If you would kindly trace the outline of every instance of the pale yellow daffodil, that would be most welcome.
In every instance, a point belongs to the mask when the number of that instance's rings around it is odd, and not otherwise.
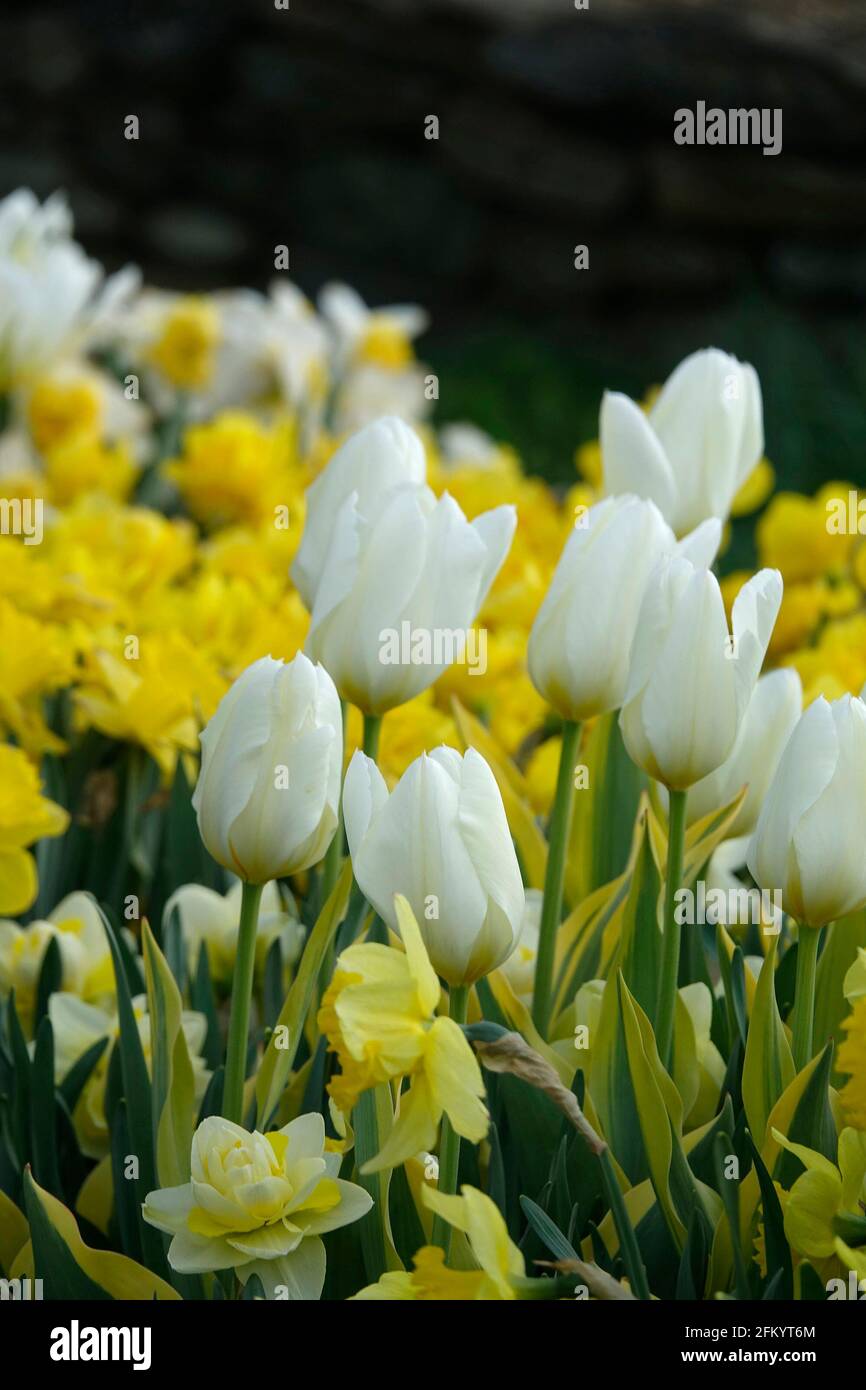
[[[792,1248],[812,1260],[837,1256],[847,1267],[855,1269],[864,1262],[864,1252],[853,1248],[866,1246],[866,1133],[846,1127],[840,1134],[838,1144],[838,1167],[823,1155],[805,1146],[790,1141],[774,1129],[774,1139],[802,1162],[807,1170],[793,1183],[785,1210],[784,1229]]]
[[[400,1097],[396,1122],[378,1155],[364,1166],[365,1173],[395,1167],[422,1150],[433,1150],[442,1113],[447,1114],[455,1133],[477,1144],[487,1132],[489,1118],[483,1102],[484,1088],[478,1063],[459,1026],[449,1018],[435,1016],[442,989],[425,951],[418,925],[405,898],[395,895],[397,918],[405,951],[377,943],[353,944],[339,956],[332,981],[323,998],[318,1025],[340,1060],[341,1070],[327,1088],[341,1110],[348,1114],[363,1090],[407,1076],[412,1084]]]
[[[438,1247],[424,1246],[414,1255],[412,1271],[386,1273],[377,1283],[361,1289],[354,1299],[369,1301],[510,1301],[520,1297],[515,1281],[526,1278],[524,1257],[509,1236],[504,1218],[492,1199],[474,1187],[464,1185],[461,1196],[444,1195],[429,1186],[422,1189],[422,1200],[430,1209],[444,1218],[451,1227],[465,1235],[477,1265],[475,1269],[451,1269],[446,1266],[443,1251]]]

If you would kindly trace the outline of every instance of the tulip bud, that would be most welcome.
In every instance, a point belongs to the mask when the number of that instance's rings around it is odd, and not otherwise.
[[[247,882],[258,884],[297,872],[321,860],[336,830],[342,757],[342,717],[336,690],[327,672],[300,653],[288,664],[265,656],[251,665],[231,686],[201,735],[202,765],[193,797],[201,838],[213,858]]]
[[[709,517],[727,518],[737,491],[760,460],[764,445],[761,389],[755,369],[714,348],[690,354],[671,374],[648,413],[622,393],[605,392],[600,413],[600,438],[605,492],[612,494],[631,492],[652,499],[679,536]]]
[[[386,923],[396,932],[395,892],[409,899],[431,961],[438,974],[454,987],[471,983],[499,966],[512,952],[520,934],[525,904],[523,885],[498,786],[485,759],[471,747],[462,758],[456,750],[443,746],[414,760],[390,795],[375,762],[356,751],[346,776],[342,803],[354,874],[363,893]]]
[[[316,592],[305,651],[329,670],[341,695],[365,713],[378,716],[423,692],[462,654],[466,636],[507,553],[517,521],[513,506],[500,506],[469,523],[457,503],[446,493],[437,499],[428,487],[406,485],[391,489],[378,513],[366,518],[358,509],[356,493],[350,495],[332,520],[330,545]]]
[[[527,655],[530,676],[538,692],[566,719],[579,722],[621,706],[627,685],[630,651],[647,582],[659,559],[678,548],[674,535],[653,502],[628,496],[606,499],[591,508],[567,540],[548,591],[530,632]],[[679,549],[697,564],[711,565],[721,537],[721,523],[711,519],[684,541]]]
[[[639,616],[631,658],[628,686],[619,721],[626,747],[632,759],[652,777],[675,790],[687,789],[719,767],[730,755],[756,683],[781,601],[782,581],[778,571],[762,570],[743,586],[733,605],[733,638],[729,633],[719,582],[709,570],[697,569],[680,555],[663,560],[650,579]]]
[[[418,434],[396,416],[384,416],[356,432],[338,449],[306,492],[306,517],[302,541],[291,570],[292,578],[307,608],[311,610],[333,535],[335,519],[348,499],[354,494],[354,507],[360,517],[367,519],[378,513],[392,489],[402,484],[424,485],[426,475],[426,460],[423,446]]]
[[[866,906],[866,858],[863,847],[863,828],[866,823],[866,706],[860,698],[846,696],[830,703],[820,696],[802,715],[785,748],[762,807],[748,857],[748,868],[761,888],[781,890],[783,909],[800,923],[817,928]]]
[[[798,673],[792,669],[777,669],[763,676],[758,680],[742,721],[733,749],[724,763],[690,789],[687,807],[687,820],[692,824],[714,811],[729,804],[746,784],[748,790],[740,810],[726,833],[726,840],[749,836],[755,828],[762,803],[784,749],[802,711],[802,685]],[[742,854],[747,849],[744,840]]]

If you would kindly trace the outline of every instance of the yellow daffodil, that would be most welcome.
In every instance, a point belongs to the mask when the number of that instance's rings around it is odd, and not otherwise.
[[[320,1114],[305,1114],[271,1133],[250,1132],[216,1115],[203,1120],[192,1139],[190,1183],[148,1193],[142,1210],[146,1221],[172,1236],[167,1258],[173,1270],[189,1274],[235,1268],[242,1283],[257,1274],[268,1297],[317,1301],[324,1285],[326,1258],[321,1235],[359,1219],[371,1208],[372,1200],[363,1189],[338,1177],[342,1156],[326,1150],[324,1121]]]
[[[132,491],[138,471],[128,444],[122,441],[107,445],[91,435],[76,437],[53,446],[46,456],[45,471],[54,505],[66,506],[87,493],[98,493],[124,502]]]
[[[203,297],[188,296],[177,300],[165,315],[159,335],[150,347],[149,359],[171,385],[184,390],[197,390],[207,386],[213,374],[215,354],[220,341],[220,320],[216,308]]]
[[[812,498],[789,492],[777,493],[757,524],[755,533],[760,565],[780,569],[786,582],[800,582],[845,570],[855,538],[847,534],[837,534],[828,527],[828,506],[834,499],[847,496],[850,484],[833,483],[825,486]]]
[[[852,1249],[866,1245],[866,1133],[846,1127],[838,1137],[838,1166],[816,1151],[790,1141],[774,1129],[773,1138],[802,1162],[806,1170],[792,1186],[785,1212],[785,1233],[793,1248],[809,1259],[825,1259],[834,1255],[850,1268],[858,1267],[851,1259]],[[857,1259],[863,1260],[862,1250]]]
[[[29,753],[60,752],[65,748],[64,742],[47,727],[41,707],[43,696],[70,683],[75,673],[75,652],[69,637],[59,625],[45,623],[21,611],[17,604],[0,600],[0,727],[11,733]]]
[[[36,862],[27,847],[43,837],[53,837],[64,833],[69,822],[68,813],[60,806],[42,795],[37,770],[21,750],[9,745],[0,745],[0,912],[17,914],[26,911],[35,900],[38,889]]]
[[[83,683],[74,696],[80,727],[94,727],[116,739],[142,745],[156,761],[167,779],[173,774],[179,752],[197,751],[199,724],[213,712],[227,686],[191,641],[176,630],[165,634],[150,634],[128,648],[130,655],[118,656],[103,650],[95,652]]]
[[[92,377],[83,373],[71,377],[54,375],[45,377],[36,383],[29,395],[26,408],[27,421],[34,443],[42,454],[78,435],[97,436],[102,422],[102,400]]]
[[[241,522],[255,526],[268,520],[274,523],[276,507],[285,507],[287,517],[297,495],[296,468],[296,434],[291,422],[285,421],[269,428],[243,412],[225,412],[210,423],[191,427],[185,432],[182,455],[165,465],[166,474],[176,483],[189,510],[204,526],[215,527]]]
[[[485,1193],[465,1184],[461,1196],[446,1196],[429,1187],[422,1188],[422,1201],[435,1213],[440,1214],[454,1229],[465,1234],[477,1267],[473,1269],[452,1269],[446,1266],[443,1251],[437,1247],[425,1246],[414,1255],[412,1271],[387,1273],[376,1284],[365,1287],[353,1297],[361,1301],[510,1301],[520,1297],[516,1282],[526,1277],[524,1257],[509,1236],[505,1222],[495,1203]]]
[[[319,1025],[342,1067],[327,1088],[341,1110],[348,1115],[362,1091],[385,1082],[409,1076],[410,1088],[401,1095],[395,1124],[378,1155],[364,1166],[365,1173],[397,1166],[419,1151],[434,1149],[438,1125],[444,1111],[456,1133],[476,1144],[487,1134],[488,1116],[483,1103],[484,1087],[477,1061],[459,1026],[449,1018],[435,1016],[442,989],[423,946],[420,931],[406,899],[395,895],[397,918],[405,952],[377,943],[354,944],[341,953],[320,1010]]]

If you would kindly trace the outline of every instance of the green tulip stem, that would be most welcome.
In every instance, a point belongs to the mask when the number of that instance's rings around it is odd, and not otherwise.
[[[795,1000],[792,1017],[793,1055],[795,1066],[798,1073],[811,1061],[813,1053],[813,1029],[814,1023],[816,972],[821,930],[800,925],[798,931],[798,942],[796,966]]]
[[[675,917],[676,894],[682,882],[685,837],[687,791],[669,790],[669,825],[663,934],[659,990],[656,1021],[656,1039],[659,1055],[663,1065],[670,1070],[672,1060],[680,952],[681,928]]]
[[[447,1115],[443,1114],[441,1126],[438,1181],[437,1186],[439,1193],[451,1195],[456,1193],[459,1167],[460,1137],[454,1130]],[[450,986],[449,993],[449,1017],[462,1027],[466,1023],[468,1007],[469,986]],[[451,1226],[437,1213],[434,1217],[432,1232],[432,1244],[441,1247],[447,1262],[450,1246]]]
[[[374,1205],[360,1223],[360,1234],[365,1271],[369,1282],[376,1282],[389,1266],[387,1252],[390,1240],[387,1204],[389,1175],[385,1172],[365,1174],[359,1170],[380,1151],[380,1110],[392,1114],[392,1102],[388,1082],[360,1094],[353,1112],[353,1123],[355,1130],[355,1155],[358,1169],[357,1182],[369,1193]],[[363,752],[376,763],[377,759],[382,716],[363,715]],[[352,891],[359,901],[362,896],[356,880]]]
[[[561,920],[565,863],[574,799],[574,768],[582,728],[578,722],[564,721],[559,767],[554,803],[549,828],[549,842],[540,925],[533,998],[533,1021],[540,1034],[546,1038],[550,1022],[554,965],[557,935]]]
[[[377,761],[382,720],[382,716],[377,716],[365,714],[363,720],[363,752],[375,762]]]
[[[243,1099],[249,1031],[249,1022],[255,963],[258,916],[263,884],[243,883],[240,920],[231,999],[222,1113],[229,1120],[243,1126]]]
[[[341,787],[338,801],[336,830],[323,861],[322,878],[322,905],[326,902],[337,881],[343,854],[343,844],[344,838],[342,808],[342,767],[341,769]],[[347,708],[346,702],[341,700],[343,746],[345,739]]]

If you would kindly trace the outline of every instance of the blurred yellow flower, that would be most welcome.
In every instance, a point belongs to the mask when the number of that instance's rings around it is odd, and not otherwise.
[[[296,429],[290,420],[284,420],[272,426],[261,425],[253,416],[239,411],[227,411],[208,424],[192,426],[185,431],[181,456],[164,464],[166,474],[176,483],[189,510],[204,526],[217,527],[233,523],[262,524],[268,517],[273,525],[283,517],[274,515],[276,507],[284,507],[287,522],[297,497],[301,480],[297,464]]]
[[[98,436],[102,419],[102,403],[99,392],[92,378],[83,373],[72,377],[45,377],[36,384],[29,397],[26,408],[27,421],[35,446],[43,454],[79,435]]]
[[[149,360],[171,384],[183,390],[196,390],[208,386],[213,373],[215,353],[220,341],[220,320],[216,309],[204,298],[192,296],[179,299],[167,315],[162,325],[160,334],[149,350]]]
[[[23,751],[10,745],[0,745],[0,914],[19,914],[24,912],[34,903],[38,889],[36,862],[27,847],[43,837],[53,837],[63,834],[69,823],[68,813],[60,806],[42,795],[38,773]]]
[[[64,742],[52,732],[45,722],[41,705],[43,696],[70,683],[75,671],[75,653],[68,636],[61,627],[43,622],[24,613],[13,603],[0,598],[0,730],[11,733],[27,752],[37,755],[43,752],[61,752],[65,747]]]
[[[90,657],[83,682],[75,694],[75,708],[81,728],[93,727],[118,740],[141,745],[154,758],[166,779],[172,778],[179,753],[197,751],[199,725],[210,717],[228,685],[214,670],[195,644],[177,630],[164,634],[152,633],[140,638],[131,636],[124,639],[125,654],[121,657],[101,648]]]
[[[137,477],[138,471],[128,444],[122,440],[110,445],[102,443],[94,436],[83,434],[53,445],[46,455],[45,471],[54,505],[67,506],[83,494],[97,492],[119,501],[125,501],[131,493]]]

